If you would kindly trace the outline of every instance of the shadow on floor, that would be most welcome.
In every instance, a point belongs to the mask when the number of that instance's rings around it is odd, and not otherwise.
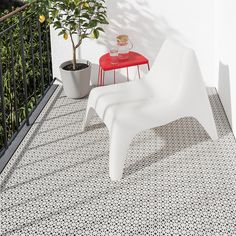
[[[165,145],[156,152],[149,156],[145,156],[145,157],[132,164],[124,169],[124,177],[132,174],[143,169],[148,167],[162,159],[167,158],[175,154],[193,146],[197,145],[202,142],[208,141],[209,142],[213,142],[210,138],[206,132],[196,119],[192,118],[183,118],[163,126],[154,129],[156,137],[161,139],[165,141]],[[211,104],[218,133],[219,139],[224,136],[231,132],[230,128],[229,123],[223,123],[227,119],[223,116],[224,119],[220,119],[216,116],[223,111],[218,94],[208,96]],[[221,129],[222,123],[225,129]],[[148,141],[146,144],[148,145]],[[187,131],[188,132],[182,132]]]
[[[3,190],[4,192],[5,187],[7,184],[12,175],[17,167],[21,161],[24,155],[28,150],[29,149],[23,149],[23,150],[19,155],[15,162],[12,165],[6,176],[2,182],[0,186],[0,194]],[[45,114],[41,119],[41,120],[45,120],[49,115],[51,110],[55,104],[57,100],[61,98],[62,90],[62,88],[61,87],[60,90],[56,95],[53,101],[52,101]],[[26,146],[30,146],[33,141],[34,141],[34,137],[36,136],[40,129],[43,124],[43,122],[38,124],[32,136],[33,137],[27,140]]]
[[[164,158],[167,158],[176,153],[205,141],[210,141],[208,136],[205,131],[202,127],[195,119],[191,118],[184,118],[173,122],[167,125],[153,129],[155,132],[155,136],[165,141],[165,145],[159,149],[157,146],[157,151],[150,155],[143,158],[132,164],[124,169],[124,177],[132,174],[137,171],[139,171],[155,163]],[[38,134],[43,122],[47,120],[48,116],[53,108],[55,104],[57,99],[61,98],[62,88],[60,90],[53,100],[44,116],[41,119],[31,137],[26,144],[26,148],[24,148],[6,176],[0,187],[1,187],[1,192],[6,190],[5,186],[9,180],[16,169],[19,169],[18,165],[26,152],[30,150],[35,148],[35,147],[29,148]],[[220,119],[221,115],[217,116],[218,113],[222,112],[221,104],[219,98],[217,94],[209,95],[210,104],[211,103],[216,123],[218,129],[219,137],[226,135],[232,131],[227,123],[223,124],[224,129],[220,129],[222,123],[227,119]],[[33,181],[47,176],[52,175],[58,172],[66,170],[68,168],[72,168],[76,165],[82,164],[81,162],[77,162],[72,165],[50,172],[45,175],[42,175],[36,178],[33,178],[29,181]],[[92,131],[97,129],[101,129],[105,128],[104,123],[99,123],[97,124],[93,124],[87,127],[85,131]],[[49,143],[43,144],[37,147],[42,147],[46,145],[56,143],[61,140],[62,141],[71,137],[77,136],[81,133],[76,133],[76,134],[57,139]],[[41,159],[23,166],[23,167],[56,157],[53,155],[45,158],[46,159]],[[55,154],[64,155],[67,151]],[[93,145],[94,140],[90,140],[92,141],[87,145]],[[9,188],[15,188],[20,185],[12,186]],[[148,147],[148,140],[146,140],[146,144]],[[26,184],[24,182],[20,184]],[[74,150],[75,152],[78,147]],[[90,162],[91,158],[88,159]]]

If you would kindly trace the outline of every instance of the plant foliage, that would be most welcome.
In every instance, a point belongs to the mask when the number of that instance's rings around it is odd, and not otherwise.
[[[70,38],[72,44],[73,52],[73,67],[75,70],[76,60],[76,51],[81,45],[83,40],[87,38],[99,38],[100,32],[104,32],[102,25],[108,24],[107,17],[107,11],[104,0],[61,0],[57,1],[52,1],[50,9],[50,21],[53,25],[54,29],[59,30],[59,35],[61,35],[66,39]],[[78,42],[75,42],[73,35],[78,35]]]
[[[0,151],[4,146],[4,119],[6,122],[6,130],[7,140],[11,140],[14,135],[19,129],[26,119],[26,114],[31,112],[36,106],[52,79],[51,68],[50,41],[48,32],[50,23],[65,39],[70,38],[73,49],[73,66],[75,69],[76,59],[76,52],[85,38],[99,38],[100,32],[104,31],[102,26],[108,23],[106,15],[107,11],[104,0],[60,0],[56,1],[52,0],[27,0],[23,3],[31,3],[31,7],[27,8],[24,12],[14,16],[0,23],[0,57],[2,70],[2,74],[1,78],[3,86],[3,99],[0,98]],[[0,17],[15,9],[11,7],[0,10]],[[22,52],[24,53],[25,61],[25,77],[23,71],[23,61]],[[3,102],[5,111],[5,120],[3,116]],[[23,22],[20,24],[20,15],[22,15]]]
[[[45,21],[42,25],[38,20],[38,14],[30,8],[22,12],[22,26],[20,23],[20,18],[19,14],[12,17],[0,23],[0,57],[2,68],[2,74],[3,92],[4,99],[0,99],[0,151],[4,145],[4,129],[2,103],[4,103],[6,123],[7,139],[10,140],[19,127],[25,120],[27,111],[29,113],[34,109],[45,90],[49,85],[52,78],[51,72],[50,45],[49,40],[48,27]],[[25,92],[23,71],[22,48],[24,49],[25,65],[25,78],[27,89],[27,97]],[[41,42],[42,56],[40,56],[40,40]],[[39,33],[41,30],[41,38]],[[23,33],[21,39],[21,32]]]

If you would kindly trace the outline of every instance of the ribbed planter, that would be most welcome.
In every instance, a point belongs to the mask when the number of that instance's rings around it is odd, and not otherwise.
[[[77,63],[84,63],[88,65],[88,67],[82,70],[70,71],[63,69],[67,65],[71,64],[71,61],[67,61],[62,64],[61,63],[60,70],[63,85],[64,91],[67,97],[75,99],[82,98],[86,96],[87,96],[90,91],[90,83],[91,67],[91,63],[86,60],[78,60]]]

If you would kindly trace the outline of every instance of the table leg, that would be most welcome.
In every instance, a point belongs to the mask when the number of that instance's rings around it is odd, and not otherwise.
[[[105,73],[106,72],[102,70],[102,85],[104,86]]]
[[[139,65],[137,66],[138,70],[139,80],[141,78],[140,73]]]
[[[116,71],[114,69],[114,84],[116,84]]]
[[[102,85],[100,84],[101,76],[101,67],[99,66],[98,79],[98,83],[97,81],[98,86]]]
[[[129,71],[127,66],[127,81],[129,81]]]

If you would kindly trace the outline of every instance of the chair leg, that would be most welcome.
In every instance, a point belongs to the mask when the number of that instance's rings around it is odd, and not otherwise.
[[[197,118],[196,118],[198,121],[203,127],[213,141],[217,140],[219,138],[217,132],[217,131],[215,123],[214,118],[209,115],[209,117],[206,117],[200,116]]]
[[[204,100],[199,98],[199,102],[200,101],[198,106],[195,106],[195,116],[194,116],[203,127],[209,135],[210,137],[213,141],[218,139],[218,136],[215,122],[213,114],[209,101],[204,101]]]
[[[93,116],[94,112],[94,109],[91,107],[87,109],[89,110],[86,111],[86,115],[84,120],[83,122],[82,129],[83,132]]]
[[[119,132],[121,131],[114,133],[111,135],[110,144],[109,165],[109,174],[112,181],[118,181],[122,179],[124,164],[127,154],[130,144],[132,140],[132,137],[127,135],[127,132]]]

